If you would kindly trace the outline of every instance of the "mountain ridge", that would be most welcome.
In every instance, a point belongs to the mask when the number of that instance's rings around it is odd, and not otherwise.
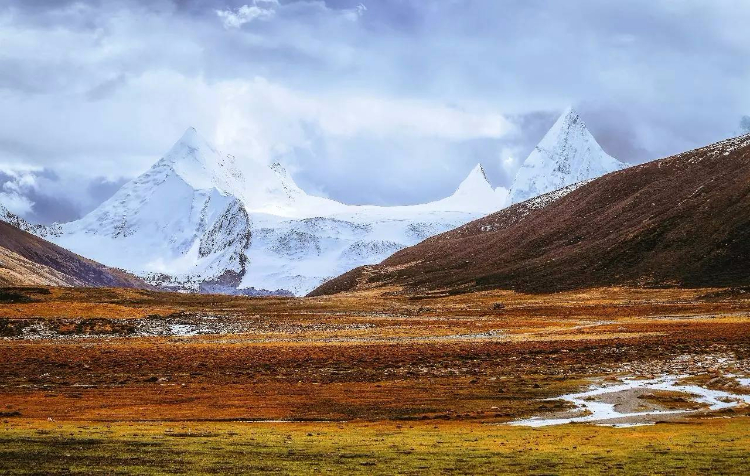
[[[650,286],[741,286],[750,284],[750,274],[744,269],[750,257],[750,134],[666,158],[611,173],[587,183],[541,207],[532,206],[542,197],[525,201],[400,251],[377,265],[360,267],[324,284],[312,292],[312,296],[388,286],[395,286],[414,293],[465,292],[496,288],[532,292],[552,292],[589,287],[623,285]]]
[[[108,200],[79,220],[55,226],[49,237],[57,244],[111,266],[127,269],[154,284],[185,291],[221,290],[228,293],[283,293],[306,294],[326,280],[361,265],[377,263],[398,250],[501,209],[509,204],[510,189],[490,185],[481,163],[474,166],[449,197],[418,205],[400,206],[348,205],[326,198],[309,195],[297,185],[281,164],[264,165],[250,161],[238,162],[233,155],[221,153],[191,127],[149,170],[124,185]],[[583,150],[583,158],[592,161],[586,154],[596,149],[593,145]],[[40,228],[39,233],[47,233],[48,228]]]
[[[378,261],[395,251],[435,233],[449,229],[504,206],[507,195],[506,189],[493,189],[478,164],[452,195],[442,200],[420,205],[396,207],[354,206],[306,194],[280,164],[253,167],[249,172],[238,165],[233,156],[222,154],[201,137],[194,128],[189,128],[170,150],[146,172],[126,184],[108,200],[80,220],[60,225],[61,235],[54,238],[56,243],[117,267],[124,267],[156,284],[179,289],[198,291],[202,289],[248,290],[278,293],[287,290],[302,295],[324,280],[359,264]]]

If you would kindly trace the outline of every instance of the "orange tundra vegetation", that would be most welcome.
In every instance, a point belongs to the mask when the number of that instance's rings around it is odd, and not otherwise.
[[[746,392],[734,377],[750,374],[750,299],[744,289],[658,289],[606,288],[542,295],[495,291],[440,297],[403,294],[396,288],[315,298],[256,298],[178,294],[129,289],[3,288],[0,309],[0,397],[3,426],[0,434],[11,447],[35,430],[61,435],[69,431],[102,432],[101,425],[115,425],[114,449],[136,437],[127,429],[140,428],[149,438],[169,427],[172,431],[222,434],[215,444],[232,443],[232,425],[263,425],[265,421],[300,422],[289,430],[294,435],[330,431],[332,424],[342,425],[340,437],[388,428],[389,439],[408,429],[416,440],[433,438],[430,425],[442,425],[450,439],[469,431],[482,441],[490,433],[496,438],[534,437],[536,430],[505,426],[507,422],[527,417],[571,411],[570,404],[555,397],[623,376],[648,377],[664,373],[689,374],[704,386]],[[643,404],[661,404],[666,408],[696,408],[695,412],[664,420],[688,422],[697,428],[720,416],[747,422],[748,407],[742,405],[716,413],[683,401],[668,392],[643,395]],[[748,441],[746,426],[731,425],[727,442]],[[272,440],[284,423],[265,423],[258,431]],[[0,467],[14,468],[14,455],[0,452]],[[472,448],[471,437],[454,443]],[[564,437],[567,426],[549,431]],[[245,426],[236,434],[249,436]]]

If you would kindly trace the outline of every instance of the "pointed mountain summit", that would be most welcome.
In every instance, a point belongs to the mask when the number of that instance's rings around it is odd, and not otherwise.
[[[151,169],[163,167],[171,169],[186,183],[196,190],[216,188],[226,193],[234,193],[241,189],[244,178],[235,161],[234,157],[230,155],[223,155],[206,141],[193,127],[189,127],[182,136],[159,162]]]
[[[227,272],[241,274],[244,268],[242,252],[249,242],[249,218],[240,196],[246,186],[244,177],[235,164],[232,155],[222,155],[200,136],[193,128],[189,128],[167,153],[147,171],[124,185],[109,199],[81,219],[62,225],[61,236],[54,238],[55,243],[110,265],[130,270],[142,276],[152,273],[180,274],[189,271],[196,272],[209,279],[217,279]]]
[[[444,199],[413,207],[449,211],[456,211],[490,214],[503,208],[507,205],[508,190],[503,187],[493,188],[488,179],[482,165],[478,163],[460,184],[452,195]]]
[[[224,157],[199,135],[194,128],[189,128],[160,160],[144,173],[124,185],[113,196],[80,220],[63,225],[65,229],[82,228],[91,233],[100,235],[127,236],[144,230],[144,226],[165,231],[170,223],[182,229],[186,221],[194,221],[200,208],[205,212],[208,202],[222,197],[226,198],[244,187],[244,179],[237,169],[231,156]],[[186,216],[181,216],[176,212],[183,208]],[[175,235],[168,241],[175,241]]]
[[[159,162],[145,175],[154,174],[160,178],[163,174],[162,169],[167,171],[167,175],[174,175],[195,190],[215,190],[222,194],[234,197],[240,200],[248,212],[270,213],[291,217],[314,215],[326,211],[336,211],[341,208],[341,204],[332,200],[308,195],[294,181],[281,164],[277,162],[271,165],[251,160],[244,160],[242,168],[233,155],[221,153],[199,134],[195,128],[190,127]]]
[[[455,194],[468,193],[472,193],[476,191],[489,188],[492,189],[483,167],[481,164],[477,164],[471,171],[468,176],[464,179],[456,190]]]
[[[591,135],[582,119],[571,107],[564,112],[524,162],[518,171],[510,191],[510,203],[518,203],[533,197],[583,181],[592,179],[626,167],[627,165],[608,155]]]

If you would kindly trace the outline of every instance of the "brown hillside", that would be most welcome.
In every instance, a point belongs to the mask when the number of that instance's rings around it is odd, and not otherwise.
[[[497,288],[536,292],[548,292],[587,287],[615,285],[668,286],[727,286],[750,285],[750,136],[745,136],[610,174],[593,181],[546,205],[537,206],[544,197],[518,204],[400,251],[378,265],[361,267],[324,284],[310,294],[320,295],[387,285],[398,285],[412,291],[466,291]]]
[[[150,287],[140,279],[120,270],[110,268],[91,260],[87,259],[0,220],[0,286],[29,285],[57,285],[103,287],[128,287],[145,288]]]

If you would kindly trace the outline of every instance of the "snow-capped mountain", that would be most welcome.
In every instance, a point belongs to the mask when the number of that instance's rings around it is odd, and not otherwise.
[[[482,211],[489,213],[496,210],[498,204],[505,206],[508,200],[509,190],[503,187],[494,188],[490,185],[489,181],[481,164],[477,164],[467,177],[463,180],[455,192],[450,196],[444,199],[421,206],[415,206],[426,208],[473,212]]]
[[[255,292],[284,291],[299,295],[307,293],[325,280],[360,265],[378,262],[399,249],[505,207],[508,195],[507,189],[491,187],[480,165],[476,166],[450,197],[422,205],[387,207],[346,205],[333,200],[309,195],[299,188],[280,164],[243,170],[231,155],[221,154],[191,129],[150,170],[125,185],[112,197],[82,219],[62,225],[60,235],[52,238],[57,244],[107,264],[129,270],[155,283],[185,289],[215,292]]]
[[[450,197],[425,204],[387,207],[349,205],[305,193],[281,165],[242,167],[232,155],[219,153],[191,127],[163,158],[86,216],[74,222],[32,230],[29,224],[22,225],[62,246],[110,266],[126,269],[156,284],[187,290],[210,292],[278,293],[306,294],[324,281],[361,265],[377,263],[401,249],[531,197],[618,170],[625,166],[602,151],[572,108],[560,118],[520,168],[511,189],[491,187],[480,164],[475,167]]]
[[[518,203],[533,197],[577,183],[599,177],[608,173],[625,168],[627,165],[615,159],[604,152],[579,116],[572,108],[568,108],[560,117],[524,162],[518,171],[510,190],[510,203]]]
[[[53,239],[57,244],[90,257],[95,257],[121,268],[143,275],[157,273],[173,276],[188,277],[197,271],[213,279],[242,272],[244,258],[243,251],[249,243],[249,219],[240,198],[230,192],[242,191],[243,176],[231,156],[223,156],[198,136],[194,129],[189,129],[164,157],[145,173],[122,187],[116,194],[82,219],[61,225],[62,235]]]

